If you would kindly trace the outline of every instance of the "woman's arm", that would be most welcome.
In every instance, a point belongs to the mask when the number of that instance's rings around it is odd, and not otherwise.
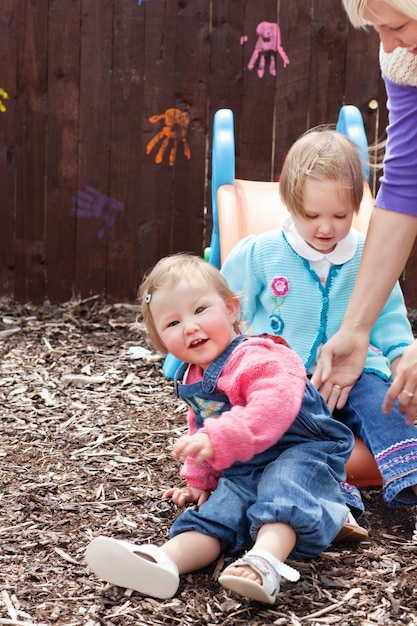
[[[383,173],[374,211],[369,228],[356,284],[340,330],[323,348],[322,359],[312,381],[320,390],[324,398],[332,393],[333,384],[343,388],[336,406],[342,407],[353,384],[361,373],[365,362],[371,329],[381,311],[388,296],[406,263],[417,233],[417,115],[417,85],[411,86],[396,78],[398,70],[414,78],[417,67],[417,58],[404,49],[384,56],[385,62],[395,60],[397,54],[402,55],[399,63],[395,63],[391,68],[384,65],[384,78],[388,97],[389,123]]]
[[[417,235],[417,217],[375,207],[373,213],[366,238],[361,262],[357,278],[341,328],[342,330],[363,331],[369,334],[406,263]]]
[[[369,334],[406,263],[417,235],[417,217],[385,210],[375,206],[369,226],[359,270],[355,285],[341,327],[341,331],[350,332],[363,332]]]
[[[336,405],[339,409],[344,405],[351,388],[362,372],[366,359],[371,329],[379,315],[396,281],[399,277],[409,256],[417,234],[417,217],[386,210],[376,207],[371,219],[358,275],[340,330],[323,346],[319,363],[312,381],[327,402],[334,386],[338,385],[342,388]]]

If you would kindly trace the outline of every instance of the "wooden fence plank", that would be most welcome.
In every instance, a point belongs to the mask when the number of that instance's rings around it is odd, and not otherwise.
[[[239,132],[238,174],[243,178],[251,178],[257,180],[271,180],[271,165],[273,145],[273,134],[275,106],[275,92],[283,74],[289,70],[286,66],[287,53],[285,49],[285,43],[282,42],[283,60],[276,48],[276,42],[282,38],[278,22],[277,5],[276,0],[263,0],[255,3],[246,3],[244,31],[241,35],[248,38],[245,44],[245,65],[243,83],[243,89],[246,96],[243,100],[241,118],[237,121]]]
[[[76,199],[74,205],[77,217],[76,248],[76,261],[74,294],[83,298],[95,294],[105,294],[107,263],[107,232],[111,201],[109,197],[110,153],[110,120],[111,92],[113,8],[113,2],[98,3],[94,0],[83,0],[81,21],[80,80],[80,88],[78,180],[74,195]]]
[[[180,117],[180,124],[176,126],[176,132],[182,134],[185,142],[179,141],[176,158],[173,168],[172,228],[170,251],[189,251],[202,255],[204,246],[205,206],[205,186],[206,142],[208,137],[207,114],[209,56],[208,34],[209,20],[209,6],[206,0],[188,0],[179,11],[177,29],[177,40],[182,42],[182,46],[177,46],[175,62],[175,107],[184,113]],[[189,211],[183,210],[186,205],[190,207]]]
[[[14,293],[15,272],[14,263],[14,241],[15,235],[14,226],[16,171],[15,104],[16,82],[16,63],[17,45],[16,38],[17,0],[3,0],[0,15],[0,39],[2,43],[0,50],[1,67],[0,94],[0,135],[2,139],[0,143],[0,183],[1,199],[0,222],[0,296],[6,296]]]
[[[245,11],[240,0],[224,0],[224,2],[211,2],[211,18],[209,36],[209,59],[208,94],[207,139],[208,155],[207,153],[208,177],[206,191],[206,204],[208,208],[205,224],[206,228],[204,245],[206,246],[210,243],[212,223],[211,216],[211,164],[212,132],[214,115],[217,110],[223,108],[228,108],[233,111],[235,120],[236,146],[237,150],[239,145],[239,122],[242,116],[243,90],[243,79],[245,59],[243,43],[241,39],[245,31]]]
[[[140,7],[145,10],[146,24],[145,28],[144,49],[146,73],[142,121],[143,147],[140,185],[141,185],[138,243],[139,259],[139,267],[145,272],[160,258],[171,251],[172,231],[172,201],[174,168],[169,162],[169,157],[172,146],[169,136],[173,121],[170,115],[171,110],[176,108],[175,87],[175,58],[177,43],[176,39],[178,12],[176,4],[168,0],[160,0],[160,2],[147,2]]]
[[[46,188],[47,198],[45,211],[46,221],[45,246],[46,260],[46,291],[48,299],[53,303],[71,299],[73,295],[73,279],[75,270],[76,224],[74,197],[77,188],[78,162],[79,85],[79,77],[81,0],[55,0],[50,5],[48,25],[48,111],[53,111],[54,115],[48,115],[47,134]]]
[[[208,77],[209,119],[211,123],[215,112],[219,108],[229,108],[233,110],[236,118],[240,120],[243,97],[243,78],[245,63],[245,44],[241,39],[245,33],[245,8],[239,0],[225,0],[221,2],[211,1],[211,21],[209,27],[209,56]]]
[[[47,91],[47,39],[48,3],[36,0],[19,0],[17,15],[18,46],[17,51],[16,128],[17,158],[16,177],[15,267],[16,269],[15,296],[18,301],[42,302],[46,296],[44,276],[45,250],[44,232],[45,180],[45,142],[47,119],[46,103]]]
[[[141,174],[145,151],[145,146],[142,135],[136,130],[140,127],[143,114],[144,84],[146,71],[144,65],[145,13],[144,8],[128,0],[119,0],[115,5],[113,28],[113,60],[111,90],[111,141],[110,196],[113,200],[111,219],[108,230],[108,257],[106,279],[106,293],[109,300],[135,301],[139,279],[139,253],[137,243],[142,196]]]
[[[344,85],[343,81],[345,64],[346,16],[341,3],[333,3],[330,8],[327,0],[315,0],[312,4],[312,43],[311,47],[313,52],[311,61],[309,99],[309,127],[325,123],[335,123],[343,96]]]
[[[285,72],[281,73],[280,83],[277,87],[275,106],[274,145],[274,159],[273,166],[274,178],[278,177],[287,152],[299,135],[310,127],[310,90],[311,86],[310,73],[310,64],[313,53],[312,46],[311,23],[312,4],[314,0],[310,0],[310,2],[300,3],[291,2],[287,5],[282,2],[280,4],[279,22],[284,46],[287,51],[290,62]]]

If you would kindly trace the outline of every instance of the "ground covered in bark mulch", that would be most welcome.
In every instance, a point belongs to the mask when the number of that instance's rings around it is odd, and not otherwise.
[[[178,462],[169,455],[174,440],[185,431],[184,407],[173,395],[172,382],[165,380],[161,372],[162,357],[153,354],[134,360],[136,347],[147,347],[142,327],[135,323],[137,307],[124,305],[107,305],[95,297],[86,301],[40,307],[0,301],[0,477],[0,624],[32,626],[54,625],[73,626],[173,624],[178,625],[199,624],[231,626],[252,625],[403,625],[417,624],[417,543],[412,541],[416,509],[389,509],[384,505],[378,489],[363,491],[367,512],[362,522],[370,531],[370,541],[359,546],[336,545],[311,562],[296,564],[302,575],[298,584],[283,582],[277,605],[271,607],[247,601],[224,591],[215,580],[222,563],[183,578],[177,595],[171,600],[159,601],[98,581],[82,559],[87,544],[95,535],[104,534],[137,542],[164,542],[170,525],[179,512],[173,504],[160,500],[161,490],[178,483]]]

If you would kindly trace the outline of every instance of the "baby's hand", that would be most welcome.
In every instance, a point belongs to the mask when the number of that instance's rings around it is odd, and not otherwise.
[[[171,498],[174,503],[178,506],[182,507],[189,503],[196,503],[199,507],[209,498],[210,492],[186,486],[187,487],[178,488],[174,487],[165,491],[163,495],[163,499]]]
[[[174,445],[173,452],[174,457],[179,457],[183,459],[189,456],[194,456],[194,462],[197,466],[204,461],[212,459],[214,455],[214,451],[210,439],[206,433],[196,433],[193,435],[181,437]]]

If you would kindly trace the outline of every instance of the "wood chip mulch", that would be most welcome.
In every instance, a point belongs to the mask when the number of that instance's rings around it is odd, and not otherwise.
[[[370,531],[370,541],[356,546],[338,544],[313,561],[295,564],[302,574],[298,584],[283,582],[276,606],[270,607],[229,594],[215,581],[222,562],[183,578],[178,593],[171,600],[159,601],[102,582],[90,572],[82,557],[89,541],[100,533],[137,542],[161,543],[168,537],[169,526],[180,511],[171,503],[160,500],[163,489],[179,483],[178,462],[169,454],[174,440],[185,431],[185,407],[174,397],[172,382],[165,379],[161,371],[162,357],[153,353],[135,359],[137,348],[148,348],[141,324],[136,322],[138,310],[135,305],[110,305],[94,297],[85,301],[39,307],[0,301],[0,402],[1,406],[0,437],[0,625],[21,626],[177,625],[278,626],[326,625],[357,626],[417,624],[417,543],[412,540],[416,514],[416,508],[392,509],[386,507],[377,488],[362,492],[368,510],[361,522]]]

